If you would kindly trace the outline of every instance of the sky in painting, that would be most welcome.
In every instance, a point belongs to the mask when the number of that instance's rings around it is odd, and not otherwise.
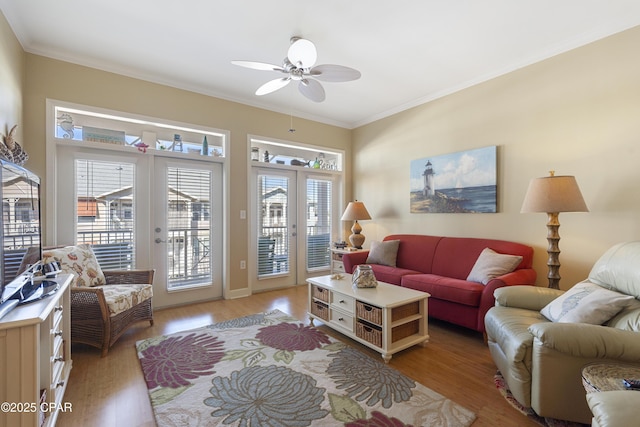
[[[410,179],[411,191],[421,191],[424,186],[423,174],[427,161],[431,162],[435,173],[434,180],[434,188],[439,189],[461,188],[496,185],[496,146],[492,146],[478,149],[424,158],[411,161],[410,170]]]

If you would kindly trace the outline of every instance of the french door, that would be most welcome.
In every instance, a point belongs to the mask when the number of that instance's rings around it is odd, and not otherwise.
[[[154,295],[159,306],[165,306],[207,299],[222,297],[222,166],[216,163],[164,158],[157,158],[155,162],[154,181],[153,251],[158,283]]]
[[[297,193],[297,177],[295,171],[274,170],[263,168],[253,168],[252,191],[253,196],[252,210],[254,214],[252,231],[253,247],[255,255],[249,269],[250,275],[256,279],[253,284],[253,290],[257,291],[289,286],[296,284],[297,276]]]
[[[55,229],[54,242],[64,245],[86,243],[91,244],[102,268],[106,270],[155,269],[154,286],[154,306],[161,307],[214,298],[222,297],[222,228],[222,164],[208,161],[186,160],[132,153],[128,156],[118,155],[97,149],[81,149],[74,147],[57,147]]]
[[[252,167],[252,227],[251,232],[252,260],[249,271],[253,292],[301,284],[311,275],[324,274],[330,270],[330,254],[329,250],[333,230],[340,229],[336,225],[339,205],[335,188],[335,175],[318,173],[306,170],[292,171],[275,168]]]

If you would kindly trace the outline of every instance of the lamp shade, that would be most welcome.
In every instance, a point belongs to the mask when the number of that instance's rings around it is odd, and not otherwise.
[[[551,171],[551,176],[539,178],[535,178],[531,180],[521,208],[521,213],[538,212],[552,213],[567,212],[589,212],[574,176],[555,176]]]
[[[343,221],[371,220],[371,217],[363,203],[363,202],[358,201],[349,202],[349,203],[343,214],[341,218],[342,222]]]

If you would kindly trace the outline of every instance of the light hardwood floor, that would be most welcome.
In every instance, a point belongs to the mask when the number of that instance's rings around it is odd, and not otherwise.
[[[278,309],[308,323],[307,310],[307,286],[297,287],[256,294],[248,298],[214,301],[155,311],[153,328],[146,322],[141,322],[126,332],[103,359],[98,349],[84,346],[73,346],[72,355],[73,367],[64,401],[72,403],[72,412],[59,414],[58,427],[111,427],[156,426],[135,348],[135,341],[155,336],[198,327],[225,320],[274,309]],[[431,319],[429,325],[430,342],[424,347],[416,346],[395,354],[391,360],[390,365],[417,381],[475,412],[478,417],[472,426],[538,426],[510,406],[495,388],[493,378],[496,370],[481,334]],[[379,354],[320,324],[320,328],[330,335],[342,340],[381,360]]]

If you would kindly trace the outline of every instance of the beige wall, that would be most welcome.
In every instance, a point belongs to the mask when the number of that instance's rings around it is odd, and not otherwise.
[[[22,103],[23,96],[22,91],[24,75],[24,52],[1,11],[0,12],[0,138],[4,138],[13,126],[18,124],[17,135],[16,139],[24,148],[28,150],[28,144],[25,144],[23,136],[22,111]]]
[[[611,245],[621,241],[640,239],[640,196],[637,187],[640,182],[640,56],[636,54],[640,39],[640,27],[638,27],[399,114],[356,129],[353,134],[354,178],[353,197],[365,202],[374,220],[362,222],[363,232],[369,241],[382,238],[389,233],[403,232],[453,236],[491,237],[528,243],[535,248],[534,266],[538,273],[538,284],[546,287],[546,214],[521,214],[520,209],[530,178],[548,175],[548,170],[555,170],[558,175],[575,175],[589,208],[589,213],[560,213],[561,287],[565,289],[586,277],[593,262]],[[411,160],[493,145],[498,145],[498,214],[409,214],[409,167]]]
[[[353,187],[348,187],[346,197],[364,200],[374,220],[362,222],[368,242],[398,232],[501,238],[531,244],[536,250],[535,263],[540,285],[546,285],[546,215],[520,213],[520,206],[530,178],[544,176],[552,169],[559,174],[575,175],[591,212],[560,214],[562,288],[566,288],[585,277],[593,261],[608,247],[619,241],[640,239],[640,198],[635,187],[640,180],[640,57],[634,53],[640,41],[640,28],[636,28],[421,106],[351,131],[297,118],[295,141],[344,149],[352,165]],[[26,165],[44,177],[45,99],[50,98],[225,129],[231,131],[231,216],[228,228],[234,232],[229,256],[231,289],[247,287],[246,273],[238,268],[239,260],[248,258],[247,222],[239,219],[238,211],[247,208],[247,133],[288,140],[288,116],[25,53],[0,14],[0,129],[3,134],[15,123],[21,124],[18,137],[32,157]],[[410,160],[497,144],[498,148],[498,214],[409,214],[409,168]]]
[[[295,119],[296,134],[288,133],[290,116],[276,113],[190,92],[30,54],[26,54],[26,81],[24,95],[24,122],[30,124],[24,133],[31,143],[29,168],[41,176],[45,176],[45,103],[48,98],[159,118],[224,129],[230,131],[230,210],[228,230],[232,230],[230,241],[229,264],[229,280],[230,290],[248,288],[247,270],[239,270],[240,260],[248,260],[248,222],[240,219],[240,210],[247,210],[248,174],[247,166],[248,152],[247,135],[251,134],[291,141],[313,145],[326,146],[346,150],[348,161],[350,154],[351,132],[346,129],[301,119]]]

